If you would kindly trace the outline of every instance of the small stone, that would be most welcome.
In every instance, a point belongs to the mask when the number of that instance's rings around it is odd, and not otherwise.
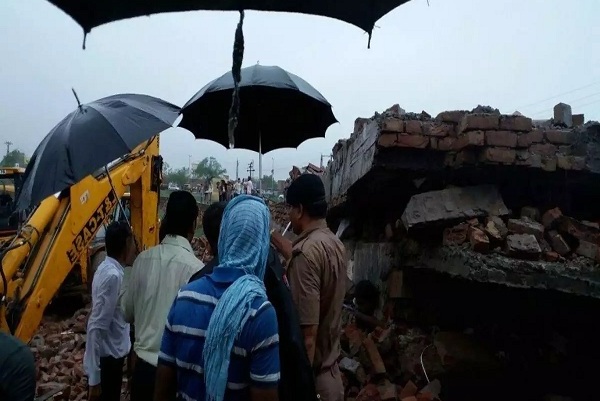
[[[530,260],[538,260],[541,253],[541,250],[535,236],[530,234],[513,234],[507,236],[506,247],[509,256],[519,258]]]

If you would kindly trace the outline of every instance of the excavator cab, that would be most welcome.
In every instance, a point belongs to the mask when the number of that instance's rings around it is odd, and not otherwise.
[[[25,169],[20,167],[0,167],[0,242],[15,235],[24,217],[19,213],[15,212],[16,204],[16,196],[19,192],[22,186]]]

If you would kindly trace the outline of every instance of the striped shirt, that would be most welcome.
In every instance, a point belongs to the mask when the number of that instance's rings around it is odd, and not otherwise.
[[[243,274],[239,269],[217,268],[212,273],[183,287],[179,292],[169,312],[159,355],[159,364],[173,366],[177,371],[177,400],[186,401],[204,401],[206,397],[203,370],[203,350],[206,332],[210,318],[220,297],[232,282]],[[251,306],[250,316],[233,346],[229,368],[228,381],[224,401],[250,400],[249,387],[277,388],[280,374],[279,343],[277,320],[274,308],[266,298],[256,299]]]

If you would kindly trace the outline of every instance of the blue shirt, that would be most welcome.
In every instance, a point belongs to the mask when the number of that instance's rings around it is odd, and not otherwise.
[[[239,269],[215,268],[213,273],[206,276],[183,287],[179,292],[169,312],[159,355],[159,364],[173,366],[177,371],[177,400],[186,401],[202,401],[206,399],[204,379],[203,350],[206,332],[211,316],[219,299],[232,282],[243,274]],[[265,296],[252,302],[249,318],[235,342],[232,350],[229,368],[228,381],[224,401],[250,400],[249,386],[277,388],[280,376],[279,341],[276,312]]]

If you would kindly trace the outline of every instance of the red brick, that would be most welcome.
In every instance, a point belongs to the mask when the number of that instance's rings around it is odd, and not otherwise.
[[[457,139],[452,137],[445,137],[438,140],[437,149],[443,151],[447,151],[452,150]]]
[[[542,216],[541,221],[542,223],[546,229],[550,229],[559,218],[563,215],[561,211],[558,207],[556,207],[545,212]]]
[[[469,227],[469,240],[471,245],[471,249],[479,253],[488,253],[490,245],[489,240],[486,234],[481,230],[475,227]]]
[[[545,252],[543,256],[544,260],[550,262],[554,262],[558,261],[560,257],[558,253],[553,251],[547,251],[549,252]]]
[[[415,134],[415,135],[419,135],[423,134],[423,129],[421,121],[415,120],[406,120],[405,123],[405,132],[412,135]]]
[[[485,134],[486,140],[486,144],[491,146],[495,146],[512,148],[516,147],[518,137],[516,133],[509,131],[486,131]]]
[[[467,240],[469,225],[465,223],[461,223],[451,228],[444,229],[443,236],[443,244],[447,246],[448,245],[460,245],[466,242]]]
[[[499,116],[492,114],[467,114],[462,118],[458,132],[462,132],[478,130],[497,130],[499,127]]]
[[[590,242],[584,241],[580,241],[579,245],[574,252],[580,255],[596,261],[600,261],[600,247],[596,244]]]
[[[503,130],[516,131],[521,131],[528,132],[532,130],[532,122],[531,118],[520,116],[504,115],[500,117],[499,129]]]
[[[573,114],[572,117],[573,126],[576,127],[578,127],[585,124],[585,119],[584,114]]]
[[[566,233],[576,238],[581,241],[586,241],[595,244],[600,244],[600,231],[596,228],[588,226],[572,218],[563,215],[558,219],[558,223],[559,231]]]
[[[586,167],[586,161],[585,157],[579,156],[569,156],[561,154],[557,154],[557,167],[564,170],[584,170]]]
[[[562,236],[558,232],[554,231],[550,231],[548,234],[548,238],[550,241],[550,245],[552,245],[552,249],[554,249],[559,255],[564,256],[572,250]]]
[[[386,373],[386,369],[383,361],[375,344],[371,338],[367,337],[363,342],[363,346],[364,346],[374,371],[377,374],[382,374]]]
[[[467,113],[466,111],[446,111],[439,113],[436,118],[437,121],[448,123],[457,124],[461,122],[463,118]]]
[[[534,144],[529,147],[529,151],[534,154],[538,154],[544,156],[553,156],[556,154],[557,148],[556,146],[552,144],[547,143],[545,144]]]
[[[528,147],[534,143],[541,143],[543,140],[543,132],[536,129],[528,133],[518,135],[517,144],[518,147]]]
[[[468,146],[484,146],[485,141],[484,132],[482,131],[470,131],[459,135],[453,145],[453,150],[460,150]]]
[[[397,399],[397,390],[396,385],[386,380],[386,381],[387,382],[382,385],[378,386],[378,389],[380,396],[381,401],[396,401]]]
[[[545,132],[546,139],[550,142],[556,144],[572,144],[575,139],[575,132],[568,130],[549,130]]]
[[[451,135],[454,131],[454,127],[450,124],[433,124],[424,124],[423,126],[424,132],[426,135],[439,137],[443,137]]]
[[[516,152],[514,149],[500,148],[489,147],[484,150],[480,156],[480,161],[485,162],[499,163],[506,164],[513,164],[516,159]]]
[[[378,141],[378,145],[381,147],[393,147],[422,148],[427,148],[429,144],[429,138],[425,136],[421,135],[406,135],[400,134],[396,135],[392,134],[384,134],[379,136]]]
[[[401,133],[405,132],[404,129],[404,121],[400,119],[392,118],[384,119],[381,130],[383,132],[388,132]]]
[[[517,219],[508,219],[508,229],[512,232],[518,234],[530,234],[535,236],[539,240],[543,238],[544,232],[544,226],[541,224],[534,221]]]
[[[414,396],[418,392],[418,388],[413,382],[409,380],[400,393],[399,396],[400,399],[403,400],[409,397]]]

